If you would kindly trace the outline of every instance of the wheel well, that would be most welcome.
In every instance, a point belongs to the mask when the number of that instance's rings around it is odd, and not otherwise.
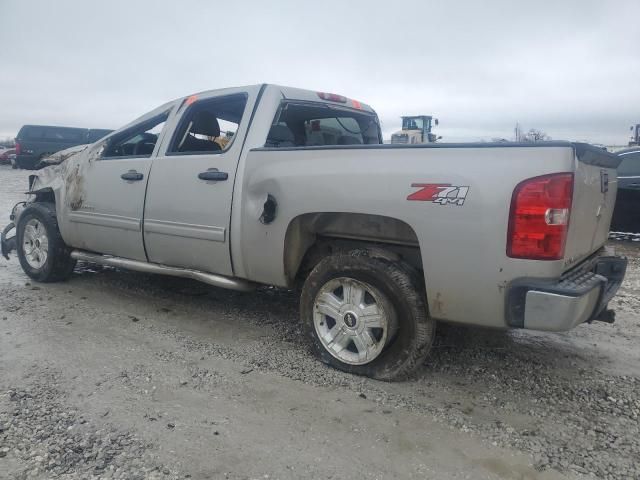
[[[35,202],[47,203],[51,203],[55,204],[56,202],[55,195],[53,189],[48,187],[31,192],[35,195]]]
[[[418,270],[422,270],[422,260],[417,236],[414,230],[405,222],[391,217],[369,214],[328,212],[304,214],[293,219],[286,231],[284,251],[284,266],[288,281],[292,283],[304,278],[322,258],[336,251],[366,248],[375,252],[379,256],[403,260]]]

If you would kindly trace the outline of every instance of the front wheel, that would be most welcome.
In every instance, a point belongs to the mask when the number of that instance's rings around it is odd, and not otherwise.
[[[53,282],[65,280],[71,275],[76,262],[70,257],[70,250],[65,244],[60,234],[54,205],[50,203],[39,203],[35,202],[28,205],[20,214],[16,227],[16,247],[19,260],[23,270],[29,277],[40,282]]]
[[[321,260],[306,279],[301,296],[301,315],[305,330],[312,343],[315,352],[323,362],[346,372],[367,376],[380,380],[399,380],[407,377],[427,358],[435,333],[435,322],[428,316],[425,299],[418,276],[408,265],[385,258],[370,256],[370,252],[359,250],[351,252],[332,255]]]

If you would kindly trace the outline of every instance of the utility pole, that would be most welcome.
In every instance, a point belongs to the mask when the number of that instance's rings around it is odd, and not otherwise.
[[[519,124],[518,121],[515,125],[514,132],[515,138],[515,142],[520,142],[522,139],[521,129]]]

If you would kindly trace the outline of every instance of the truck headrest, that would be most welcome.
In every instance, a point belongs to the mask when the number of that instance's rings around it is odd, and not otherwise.
[[[220,127],[217,118],[212,112],[206,110],[202,110],[194,114],[193,120],[193,124],[190,130],[190,133],[203,135],[211,137],[220,137]]]

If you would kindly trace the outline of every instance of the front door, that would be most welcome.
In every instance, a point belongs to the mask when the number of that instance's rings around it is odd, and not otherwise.
[[[80,163],[76,172],[67,179],[67,197],[68,213],[65,225],[65,237],[72,246],[104,254],[108,254],[142,261],[146,260],[142,235],[142,221],[146,186],[150,172],[153,154],[169,114],[169,109],[163,111],[155,111],[107,139],[104,144],[95,145],[96,152],[87,152],[97,158]]]
[[[172,135],[165,138],[151,169],[144,214],[144,237],[147,254],[150,262],[211,272],[226,275],[233,275],[229,244],[229,232],[233,186],[244,137],[248,126],[251,107],[254,103],[258,91],[258,87],[246,89],[228,89],[211,94],[188,97],[182,104],[173,121]]]

